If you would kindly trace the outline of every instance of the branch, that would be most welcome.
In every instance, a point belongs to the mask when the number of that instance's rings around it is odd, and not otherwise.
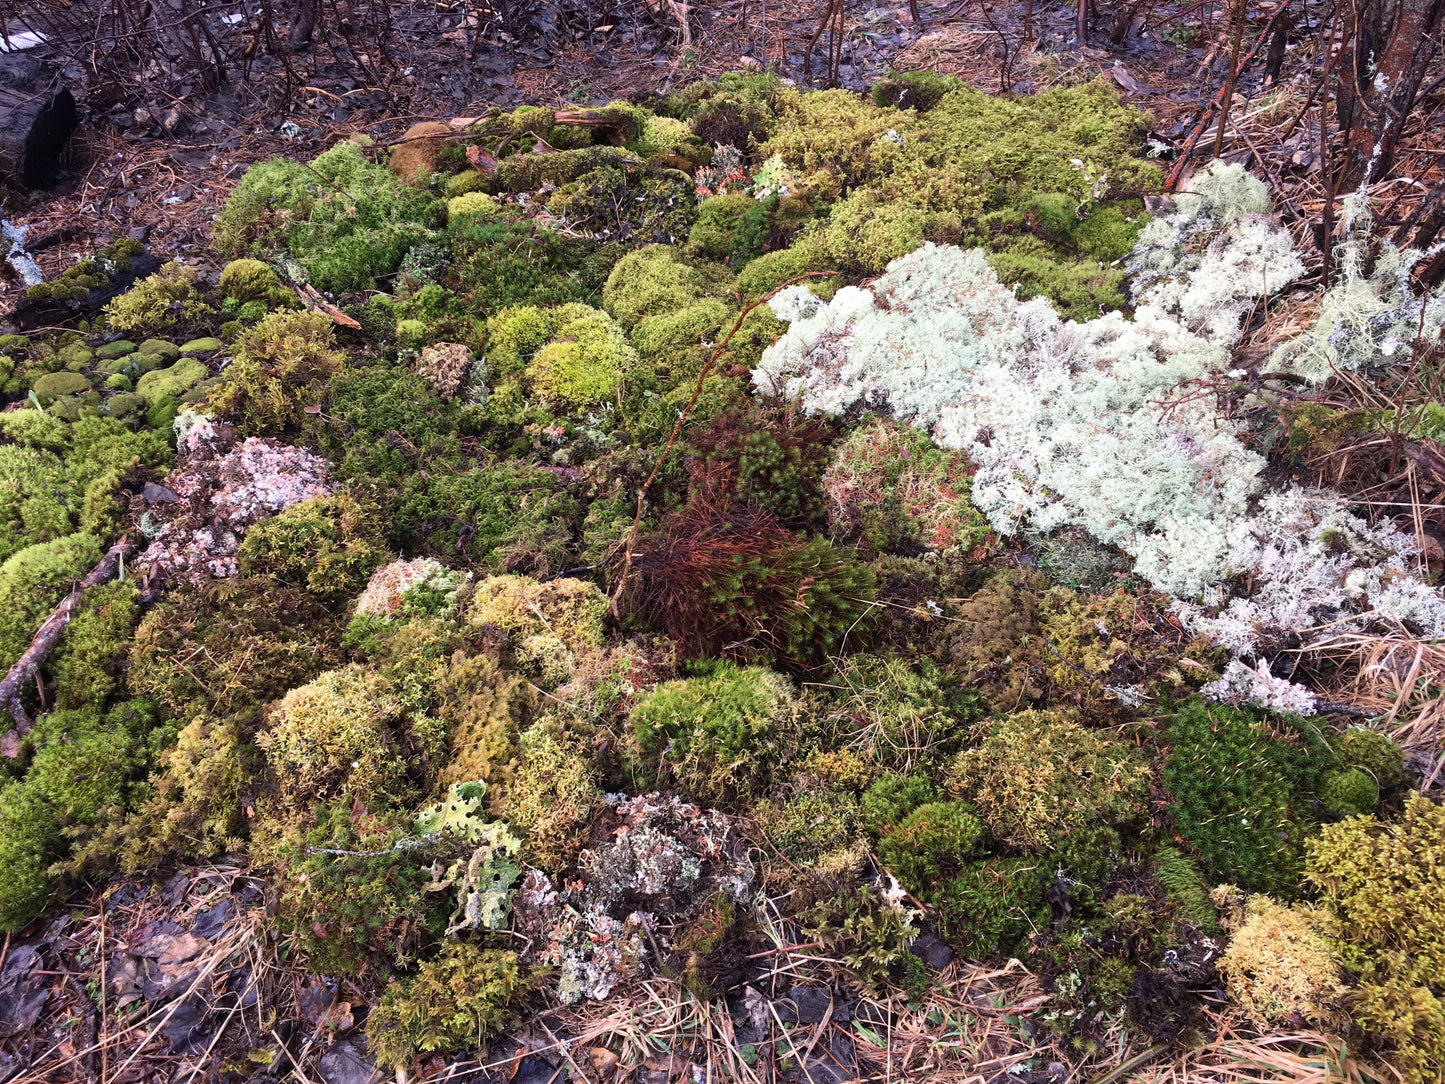
[[[57,645],[64,630],[78,611],[86,591],[113,578],[121,568],[122,561],[136,549],[136,544],[129,536],[125,536],[106,552],[98,564],[77,583],[61,603],[45,620],[34,635],[30,646],[20,657],[0,684],[0,706],[9,711],[15,726],[0,738],[0,755],[12,758],[18,755],[20,741],[30,730],[33,722],[25,711],[22,702],[23,689]]]

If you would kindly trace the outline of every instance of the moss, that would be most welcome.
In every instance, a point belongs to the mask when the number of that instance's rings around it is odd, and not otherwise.
[[[829,256],[820,234],[805,234],[788,247],[763,254],[748,263],[738,274],[737,285],[739,293],[748,300],[760,298],[783,284],[810,271],[821,270],[829,266]]]
[[[1329,916],[1300,904],[1289,908],[1263,895],[1253,895],[1246,904],[1242,921],[1233,932],[1219,963],[1230,996],[1251,1018],[1264,1023],[1285,1024],[1301,1019],[1329,1028],[1338,1027],[1342,1021],[1337,1008],[1343,991],[1341,964],[1326,934]]]
[[[628,718],[629,734],[624,756],[628,770],[641,789],[656,789],[671,781],[688,796],[703,803],[727,807],[763,792],[773,775],[788,744],[796,710],[796,696],[789,680],[764,668],[718,663],[699,677],[663,683],[640,700]]]
[[[1145,816],[1148,796],[1149,764],[1131,747],[1089,731],[1066,713],[1025,711],[985,727],[979,745],[960,754],[951,769],[950,786],[975,802],[981,819],[998,840],[1031,852],[1049,852],[1070,833],[1096,824],[1127,825],[1139,822]]]
[[[87,533],[77,533],[28,546],[17,551],[0,565],[0,668],[8,670],[27,647],[41,622],[69,592],[71,585],[97,563],[101,555],[101,544],[95,536]]]
[[[602,622],[608,607],[607,599],[595,585],[579,579],[563,578],[540,583],[523,576],[490,576],[479,583],[468,607],[467,624],[477,628],[494,628],[507,635],[506,657],[510,666],[541,681],[549,689],[569,679],[576,656],[602,644]]]
[[[284,808],[300,811],[347,794],[365,795],[372,806],[405,805],[417,794],[414,772],[426,764],[440,761],[439,727],[408,716],[397,690],[381,676],[354,665],[326,672],[287,693],[270,713],[269,726],[256,740],[265,752],[279,786],[279,799]]]
[[[631,150],[644,157],[653,157],[659,155],[683,155],[696,146],[691,128],[684,122],[671,117],[651,115],[646,119],[641,131],[631,145]]]
[[[871,763],[896,771],[909,772],[919,765],[956,752],[969,739],[969,715],[957,711],[941,682],[941,674],[926,662],[913,663],[902,655],[858,653],[844,660],[831,684],[834,692],[823,711],[830,729],[818,738],[826,744],[846,741]]]
[[[697,220],[688,236],[687,249],[691,253],[719,260],[725,259],[733,253],[735,239],[745,216],[756,207],[757,201],[746,193],[731,193],[705,199],[700,206]]]
[[[936,802],[943,797],[941,789],[925,775],[918,772],[907,774],[891,772],[880,777],[865,790],[860,800],[859,817],[862,826],[876,839],[889,833],[917,808],[926,804]]]
[[[195,358],[185,357],[167,368],[153,370],[142,375],[136,385],[136,392],[148,405],[153,406],[162,399],[168,397],[178,399],[203,381],[209,374],[205,364]]]
[[[1097,261],[1069,261],[1061,258],[1046,242],[1032,236],[1015,236],[1000,240],[990,246],[989,262],[1002,283],[1016,287],[1017,296],[1024,300],[1039,297],[1049,297],[1063,318],[1084,321],[1095,319],[1101,312],[1124,307],[1124,272],[1112,267],[1099,265]]]
[[[991,538],[986,520],[970,502],[972,468],[965,453],[938,449],[919,429],[883,421],[865,422],[840,444],[822,482],[827,502],[829,523],[839,540],[856,541],[865,552],[917,552],[924,549],[974,548]]]
[[[903,146],[915,124],[908,114],[876,106],[842,89],[810,94],[788,94],[779,96],[778,111],[780,121],[778,129],[758,150],[763,156],[780,155],[784,162],[802,176],[808,189],[823,201],[834,201],[848,188],[874,180],[893,172],[901,162]]]
[[[945,627],[938,650],[950,672],[962,683],[978,690],[993,709],[1004,713],[1020,709],[1042,697],[1046,684],[1043,655],[1039,643],[1039,605],[1045,583],[1039,575],[1023,571],[1004,570],[998,573],[958,608],[958,621]]]
[[[487,320],[488,360],[492,373],[498,376],[506,376],[521,371],[555,332],[555,320],[552,312],[532,305],[506,307]]]
[[[343,357],[334,346],[331,319],[319,314],[302,311],[273,313],[241,337],[236,356],[226,371],[226,381],[211,394],[210,403],[215,409],[238,416],[255,432],[275,432],[300,422],[306,408],[319,402],[323,386],[342,366]]]
[[[492,183],[495,190],[503,192],[531,192],[548,184],[561,187],[592,171],[610,166],[624,166],[630,159],[629,153],[619,147],[589,146],[584,148],[554,152],[517,154],[507,157],[500,162]]]
[[[447,207],[448,219],[472,216],[492,216],[500,213],[499,206],[494,198],[481,191],[472,190],[461,194],[453,195],[448,201]]]
[[[1341,818],[1374,813],[1379,803],[1380,789],[1371,776],[1357,768],[1325,771],[1320,778],[1320,800],[1324,810],[1330,817]]]
[[[969,864],[958,874],[930,895],[929,901],[937,910],[940,934],[968,959],[983,959],[1001,951],[1009,954],[1031,931],[1049,923],[1049,908],[1042,902],[1050,874],[1037,859],[989,858]]]
[[[1219,930],[1218,917],[1195,863],[1175,847],[1163,847],[1155,854],[1153,869],[1155,878],[1170,904],[1178,921],[1185,923],[1207,934],[1216,934]]]
[[[517,764],[519,735],[534,707],[536,696],[531,684],[518,676],[501,670],[491,658],[457,652],[437,684],[438,703],[437,713],[447,730],[447,754],[438,778],[441,784],[481,781],[486,783],[494,800],[506,794]],[[515,810],[507,819],[517,824]]]
[[[1377,1040],[1389,1045],[1394,1063],[1415,1084],[1435,1080],[1445,1059],[1445,1003],[1437,991],[1445,962],[1445,809],[1418,795],[1409,796],[1399,824],[1385,824],[1372,817],[1355,817],[1324,827],[1318,838],[1307,843],[1306,878],[1320,892],[1322,907],[1338,922],[1337,946],[1344,965],[1360,977],[1346,1004],[1351,1017]]]
[[[389,170],[370,161],[363,145],[346,140],[307,164],[274,159],[251,166],[227,201],[212,230],[213,243],[223,254],[234,257],[282,244],[318,288],[331,291],[369,288],[378,276],[390,274],[398,268],[407,251],[433,234],[428,223],[430,196],[399,181]]]
[[[78,373],[63,371],[42,375],[31,388],[43,406],[48,406],[62,397],[80,394],[90,391],[92,386],[89,379]]]
[[[156,273],[138,282],[128,291],[108,304],[105,311],[109,326],[120,331],[150,333],[168,331],[180,323],[195,324],[212,318],[216,312],[205,300],[199,288],[198,275],[195,269],[176,262],[166,264]]]
[[[959,867],[977,848],[983,835],[983,826],[969,804],[955,801],[939,801],[919,805],[880,840],[877,851],[880,862],[907,888],[914,893],[922,893],[940,879],[957,872]]]
[[[1171,747],[1163,762],[1162,779],[1170,795],[1176,833],[1188,842],[1205,875],[1252,890],[1291,892],[1298,886],[1305,837],[1311,827],[1311,810],[1320,775],[1332,758],[1312,723],[1287,719],[1276,726],[1293,741],[1276,739],[1262,715],[1194,701],[1180,710],[1166,732]]]
[[[958,76],[923,70],[898,74],[895,78],[879,80],[870,89],[870,98],[877,107],[891,106],[902,109],[912,108],[924,113],[936,105],[946,94],[961,89],[964,84]]]
[[[498,803],[498,813],[526,837],[526,854],[530,862],[547,871],[559,872],[578,852],[587,841],[586,829],[596,812],[603,807],[603,796],[584,744],[551,726],[540,724],[522,734],[519,743],[519,762],[510,785]]]
[[[711,266],[698,266],[678,260],[675,248],[663,245],[649,245],[624,255],[613,268],[603,289],[603,307],[626,329],[631,330],[642,318],[677,312],[708,298],[725,299],[732,289],[732,277],[723,269]]]
[[[188,719],[202,713],[225,717],[252,711],[340,662],[341,623],[310,595],[267,578],[241,577],[213,582],[204,588],[178,588],[146,613],[136,631],[128,679],[133,691],[152,697],[175,716]]]
[[[854,269],[870,274],[880,274],[889,262],[918,248],[934,233],[932,216],[920,207],[863,189],[854,191],[834,205],[822,237],[828,259],[833,266]],[[937,240],[949,240],[946,236],[938,235]]]
[[[141,616],[138,586],[132,581],[103,584],[90,589],[86,594],[83,607],[71,620],[60,643],[48,662],[55,679],[57,702],[61,708],[101,707],[121,688],[133,631]]]
[[[445,944],[438,958],[421,963],[416,976],[391,983],[366,1022],[367,1039],[379,1064],[401,1072],[422,1054],[462,1047],[475,1047],[500,1029],[509,1004],[522,987],[516,954],[466,943]]]
[[[877,997],[890,996],[900,987],[912,997],[921,997],[929,986],[923,961],[909,951],[918,933],[913,921],[917,913],[890,904],[868,889],[850,888],[832,898],[818,902],[799,916],[799,921],[808,938],[820,942],[820,947],[829,957],[842,960],[866,992]]]
[[[469,169],[459,173],[455,174],[447,179],[444,188],[444,194],[448,197],[449,201],[457,197],[473,193],[483,192],[489,186],[489,178],[487,174],[475,169]]]
[[[525,371],[533,391],[546,401],[566,410],[576,411],[604,403],[613,397],[625,373],[634,363],[635,355],[617,326],[606,313],[577,304],[563,306],[553,317],[555,331],[547,344],[536,352]]]
[[[820,862],[826,864],[833,853],[850,848],[859,838],[857,800],[851,795],[827,788],[807,787],[799,790],[782,803],[762,802],[754,809],[753,818],[766,832],[768,840],[787,858],[803,867],[816,868]]]
[[[222,269],[219,280],[219,288],[223,297],[238,303],[259,302],[268,307],[285,308],[300,307],[294,293],[283,286],[275,271],[268,265],[258,260],[244,258],[231,261]]]
[[[1374,782],[1380,793],[1387,794],[1405,786],[1408,780],[1404,767],[1404,752],[1389,735],[1362,727],[1351,727],[1345,731],[1336,744],[1336,753],[1342,766],[1362,772]]]
[[[372,574],[389,556],[382,542],[380,525],[375,511],[364,506],[351,495],[339,494],[314,498],[291,505],[278,514],[253,526],[247,533],[238,552],[238,564],[243,575],[270,575],[280,582],[306,590],[324,604],[332,605],[357,593]]]
[[[653,364],[656,374],[663,380],[673,379],[700,368],[703,352],[701,346],[704,341],[715,340],[728,322],[732,310],[726,303],[717,299],[707,299],[678,310],[641,319],[632,330],[631,340],[640,358]]]

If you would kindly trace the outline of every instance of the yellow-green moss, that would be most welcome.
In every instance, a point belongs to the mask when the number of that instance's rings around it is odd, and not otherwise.
[[[1330,942],[1331,924],[1328,914],[1304,905],[1285,906],[1266,896],[1251,895],[1218,965],[1226,980],[1231,998],[1255,1020],[1270,1024],[1285,1024],[1299,1018],[1324,1027],[1338,1027],[1340,1022],[1339,1006],[1344,990],[1340,961]]]
[[[505,575],[486,578],[479,583],[468,608],[467,623],[474,628],[495,627],[506,634],[510,662],[520,671],[533,676],[549,689],[568,679],[576,656],[602,644],[602,622],[607,610],[607,599],[593,583],[567,577],[540,583],[520,575]]]
[[[606,313],[574,302],[560,307],[554,318],[555,332],[546,345],[538,350],[526,368],[526,374],[534,392],[547,402],[564,409],[576,411],[607,402],[615,393],[624,375],[634,364],[635,353],[614,321]]]
[[[303,311],[274,312],[241,337],[236,356],[226,371],[226,382],[211,393],[211,405],[218,410],[241,417],[254,431],[275,432],[302,421],[306,407],[318,403],[323,385],[343,366],[343,355],[335,348],[331,320],[322,314]]]
[[[500,1029],[510,1002],[522,987],[516,953],[460,942],[446,943],[437,957],[421,964],[416,975],[390,983],[366,1022],[367,1039],[379,1064],[400,1073],[423,1053],[477,1046]]]
[[[215,311],[205,300],[198,286],[198,272],[193,268],[174,261],[163,266],[159,271],[135,284],[130,290],[110,302],[105,311],[110,326],[120,331],[163,332],[181,322],[195,322],[214,317]]]

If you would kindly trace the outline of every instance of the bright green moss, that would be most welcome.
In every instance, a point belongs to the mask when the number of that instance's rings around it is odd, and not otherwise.
[[[718,662],[709,672],[697,677],[664,683],[640,700],[628,719],[630,734],[625,756],[630,771],[641,789],[654,789],[672,781],[686,794],[706,804],[727,806],[762,792],[779,765],[779,758],[788,741],[795,710],[795,695],[788,679],[766,669]]]
[[[632,329],[631,340],[640,358],[653,364],[659,376],[687,373],[699,367],[702,356],[701,344],[706,340],[715,340],[729,322],[730,307],[719,299],[706,299],[676,311],[644,318]]]
[[[977,747],[960,753],[952,768],[950,785],[976,803],[981,819],[997,839],[1013,846],[1043,854],[1052,850],[1070,833],[1097,824],[1128,825],[1144,818],[1148,794],[1149,764],[1133,748],[1086,729],[1067,713],[1025,711],[990,724]]]
[[[367,1039],[379,1064],[402,1071],[423,1053],[477,1046],[501,1029],[508,1006],[522,986],[516,953],[455,942],[445,945],[437,958],[421,963],[416,976],[391,982],[366,1023]]]
[[[229,300],[240,303],[260,302],[267,307],[300,307],[294,293],[283,286],[278,276],[272,268],[259,260],[244,258],[232,261],[223,268],[219,280],[219,288],[223,297]]]
[[[861,796],[859,817],[862,824],[875,839],[887,834],[902,823],[906,817],[919,807],[942,799],[942,792],[925,774],[916,772],[908,774],[887,773],[870,785]]]
[[[853,796],[830,789],[810,788],[798,791],[781,804],[763,803],[756,808],[753,818],[766,827],[768,839],[786,857],[805,867],[815,867],[822,861],[825,865],[832,855],[851,846],[858,839],[857,802]]]
[[[209,375],[205,363],[187,356],[167,368],[153,370],[142,375],[136,384],[136,392],[148,405],[153,406],[163,398],[169,397],[177,399],[195,387]]]
[[[0,565],[0,669],[8,670],[29,644],[32,636],[42,621],[68,593],[73,583],[87,572],[101,557],[101,544],[93,534],[78,533],[31,545],[17,551]]]
[[[1124,274],[1120,269],[1099,265],[1095,260],[1071,261],[1051,249],[1046,242],[1028,234],[1003,238],[990,247],[989,262],[1002,283],[1017,286],[1020,299],[1047,296],[1065,318],[1085,321],[1096,318],[1101,311],[1120,308],[1124,303]]]
[[[744,217],[755,208],[757,201],[746,193],[731,193],[712,197],[703,201],[700,206],[697,220],[688,236],[687,251],[706,257],[719,260],[725,259],[733,253],[735,239]]]
[[[807,188],[820,199],[831,202],[839,198],[846,189],[884,177],[898,168],[903,158],[903,148],[916,124],[910,114],[876,106],[843,89],[811,93],[784,92],[778,96],[779,129],[758,150],[763,157],[779,154],[785,163],[803,176]]]
[[[921,893],[940,879],[951,875],[975,851],[983,835],[983,827],[970,804],[954,801],[929,802],[916,808],[880,840],[877,851],[880,862],[911,892]]]
[[[1162,779],[1172,798],[1171,809],[1177,834],[1188,842],[1206,877],[1276,894],[1294,892],[1298,883],[1305,837],[1311,826],[1311,806],[1321,772],[1330,764],[1329,752],[1312,723],[1288,718],[1275,726],[1296,736],[1298,745],[1274,738],[1260,715],[1195,700],[1181,709],[1166,732],[1170,747],[1164,761]]]
[[[475,190],[452,196],[447,203],[448,220],[472,216],[491,216],[499,213],[499,208],[495,199],[483,192]]]
[[[556,305],[574,301],[595,304],[620,249],[616,246],[606,246],[594,237],[574,236],[531,222],[519,222],[499,216],[466,216],[448,224],[447,235],[459,293],[466,294],[471,311],[486,316],[506,306],[519,304]]]
[[[884,197],[867,188],[853,191],[833,206],[823,237],[826,254],[832,266],[858,269],[869,274],[880,274],[889,262],[920,247],[927,238],[932,217],[925,209],[905,201]]]
[[[450,200],[470,193],[483,192],[488,185],[489,180],[486,174],[478,170],[470,169],[449,177],[444,188],[444,193]]]
[[[382,543],[380,524],[374,510],[367,508],[349,494],[341,494],[304,500],[253,526],[246,534],[237,556],[242,574],[271,576],[284,583],[303,588],[327,605],[356,595],[376,568],[390,557]]]
[[[556,872],[565,867],[586,842],[586,827],[604,802],[585,743],[541,723],[521,735],[518,745],[519,760],[511,782],[498,801],[497,811],[514,828],[525,835],[527,860],[543,869]]]
[[[487,320],[488,359],[491,370],[496,376],[504,376],[521,371],[554,333],[555,323],[552,312],[533,305],[520,305],[503,309]]]
[[[732,290],[732,276],[723,269],[710,266],[698,266],[681,261],[672,247],[663,245],[650,245],[627,254],[616,262],[603,288],[603,306],[624,328],[629,330],[645,317],[678,312],[707,298],[725,298]]]
[[[1374,813],[1379,803],[1380,789],[1371,776],[1357,768],[1349,768],[1325,771],[1320,778],[1320,800],[1325,812],[1332,817],[1342,819],[1347,817]]]
[[[113,300],[106,307],[106,316],[110,326],[120,331],[152,333],[169,331],[178,324],[195,324],[212,318],[216,312],[205,300],[198,286],[198,276],[195,269],[172,261],[149,277],[135,284],[128,292]]]
[[[1445,1001],[1440,997],[1439,978],[1445,971],[1445,808],[1419,795],[1410,795],[1399,824],[1384,824],[1372,817],[1355,817],[1323,827],[1319,837],[1307,843],[1306,879],[1321,893],[1321,905],[1338,919],[1339,948],[1346,966],[1360,976],[1349,996],[1347,1006],[1352,1017],[1367,1033],[1389,1045],[1391,1058],[1412,1084],[1437,1081],[1445,1058]]]
[[[1388,734],[1362,727],[1351,727],[1345,731],[1336,744],[1336,752],[1342,765],[1346,768],[1358,770],[1371,778],[1381,793],[1389,793],[1405,786],[1408,780],[1404,768],[1404,752]]]
[[[1177,919],[1207,934],[1216,934],[1219,930],[1218,917],[1196,865],[1190,858],[1174,847],[1163,847],[1154,856],[1154,876],[1174,910]]]
[[[604,403],[614,395],[623,376],[634,364],[635,354],[618,327],[606,313],[577,304],[563,306],[553,317],[556,330],[547,345],[538,350],[526,368],[526,374],[534,392],[544,400],[566,410],[577,411]]]
[[[937,910],[940,934],[969,959],[984,959],[1000,951],[1011,954],[1020,941],[1035,929],[1048,927],[1051,919],[1049,908],[1042,901],[1052,873],[1039,859],[990,858],[970,864],[930,895],[929,901]]]
[[[371,287],[376,278],[396,271],[407,251],[431,237],[429,195],[401,182],[386,167],[373,163],[362,145],[346,140],[307,164],[275,159],[252,166],[230,196],[213,229],[213,241],[218,251],[233,257],[279,244],[285,247],[321,290],[351,290]]]
[[[323,386],[343,364],[343,357],[334,345],[331,320],[323,315],[302,310],[274,313],[241,337],[235,357],[226,371],[226,381],[212,392],[210,402],[215,409],[238,416],[255,432],[276,432],[301,421],[306,407],[318,403]]]
[[[58,703],[63,708],[101,707],[121,685],[124,664],[130,648],[133,631],[141,615],[138,588],[134,581],[105,583],[86,592],[83,608],[71,620],[60,643],[48,663],[55,680]]]

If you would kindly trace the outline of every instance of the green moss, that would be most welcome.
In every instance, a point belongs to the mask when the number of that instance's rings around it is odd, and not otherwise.
[[[908,774],[890,772],[880,777],[865,790],[860,801],[859,818],[861,823],[875,839],[887,834],[903,822],[908,815],[921,806],[937,801],[943,797],[941,790],[924,774],[916,772]]]
[[[912,108],[924,112],[936,105],[946,94],[963,88],[963,82],[957,75],[946,75],[933,71],[921,70],[899,74],[894,78],[877,81],[870,89],[870,98],[876,106],[892,106],[903,109]]]
[[[104,705],[120,688],[134,629],[141,616],[138,586],[132,581],[103,584],[90,589],[85,595],[83,607],[71,620],[60,643],[49,661],[49,666],[55,679],[57,700],[60,707],[70,709]]]
[[[179,324],[195,324],[215,316],[215,310],[206,302],[198,284],[198,275],[195,269],[172,261],[149,277],[138,282],[127,292],[106,305],[106,318],[111,327],[121,331],[150,333],[167,331]]]
[[[282,244],[318,287],[330,291],[368,288],[377,277],[395,272],[407,251],[433,235],[428,222],[430,198],[425,192],[402,183],[386,168],[370,161],[363,146],[347,140],[306,164],[275,159],[252,166],[231,194],[212,231],[213,243],[221,253],[234,257]]]
[[[928,978],[922,960],[909,951],[918,933],[913,921],[916,913],[885,902],[874,892],[854,888],[819,902],[800,915],[799,920],[809,939],[818,941],[826,955],[843,961],[866,991],[877,997],[890,996],[900,987],[912,997],[921,997],[928,988]]]
[[[1345,731],[1336,744],[1336,753],[1344,768],[1358,770],[1371,778],[1381,793],[1389,793],[1405,786],[1408,780],[1404,768],[1404,752],[1389,735],[1362,727],[1351,727]]]
[[[555,332],[554,312],[531,305],[506,307],[487,320],[488,359],[491,370],[496,376],[505,376],[521,371]]]
[[[471,193],[483,192],[488,186],[489,179],[486,173],[473,169],[469,169],[448,178],[444,187],[444,193],[450,200]]]
[[[242,574],[272,576],[284,583],[303,588],[325,604],[333,604],[354,595],[389,556],[383,544],[377,515],[350,495],[340,494],[304,500],[253,526],[246,534],[237,556]]]
[[[678,260],[675,249],[664,245],[650,245],[628,254],[616,262],[603,289],[603,306],[624,328],[629,330],[646,317],[674,313],[709,298],[725,299],[732,289],[732,277],[724,269],[708,266],[701,267]]]
[[[379,1064],[402,1071],[422,1053],[476,1046],[501,1029],[509,1003],[522,986],[516,953],[453,942],[443,947],[439,957],[421,964],[416,976],[390,984],[366,1024],[368,1041]]]
[[[498,802],[498,812],[514,828],[525,835],[527,859],[540,868],[555,872],[565,867],[586,842],[586,830],[595,813],[603,807],[603,795],[584,742],[541,723],[521,735],[519,743],[519,761],[511,783]]]
[[[1347,817],[1374,813],[1379,803],[1380,789],[1372,777],[1356,767],[1326,771],[1320,778],[1319,797],[1324,810],[1331,817],[1342,819]]]
[[[299,307],[299,303],[294,293],[285,287],[276,273],[270,266],[258,260],[245,258],[231,261],[223,268],[219,278],[219,288],[223,298],[242,304],[258,302],[267,308],[288,308]]]
[[[341,622],[307,593],[266,578],[240,577],[213,582],[204,588],[176,588],[145,614],[136,630],[128,680],[134,692],[152,697],[176,717],[188,719],[200,713],[224,717],[246,715],[340,662]]]
[[[701,343],[716,339],[730,321],[731,309],[725,302],[717,299],[706,299],[676,311],[647,317],[639,320],[631,332],[631,340],[640,358],[653,364],[660,379],[679,376],[700,367],[703,354]]]
[[[560,187],[576,180],[585,174],[603,167],[625,165],[631,157],[624,149],[607,146],[587,146],[580,149],[541,153],[527,153],[509,156],[500,161],[492,183],[495,190],[505,192],[535,191],[547,184]]]
[[[496,200],[484,192],[474,190],[451,196],[447,205],[448,220],[470,216],[491,216],[500,213]]]
[[[787,858],[805,867],[826,864],[832,855],[851,846],[859,838],[857,800],[851,795],[836,790],[809,787],[798,791],[781,804],[763,803],[754,811],[754,819],[765,828],[769,840]]]
[[[733,253],[735,239],[745,217],[756,208],[757,201],[746,193],[732,193],[712,197],[703,201],[700,206],[697,220],[688,236],[687,248],[689,252],[720,260],[725,259]]]
[[[205,364],[194,358],[186,357],[167,368],[153,370],[142,375],[136,385],[136,393],[152,407],[164,397],[179,398],[202,382],[209,374]]]
[[[826,253],[833,266],[856,269],[871,274],[881,273],[889,262],[920,247],[930,235],[933,217],[923,208],[864,189],[852,192],[833,206],[823,237]]]
[[[63,371],[43,375],[35,382],[32,389],[42,405],[47,407],[57,400],[65,396],[82,394],[91,390],[92,386],[88,378],[78,373]]]
[[[226,381],[211,393],[210,402],[215,409],[238,416],[255,432],[276,432],[301,421],[306,407],[318,403],[324,385],[343,364],[343,357],[334,345],[331,320],[323,315],[301,310],[273,313],[241,337],[235,358],[225,372]]]
[[[983,835],[983,826],[969,804],[955,801],[929,802],[916,808],[880,840],[877,851],[880,862],[910,891],[919,894],[942,878],[949,877],[975,851]]]
[[[623,376],[635,361],[635,355],[617,326],[606,313],[574,303],[563,307],[552,317],[556,330],[547,344],[536,352],[525,371],[535,394],[563,409],[577,411],[604,403],[614,395]]]
[[[597,586],[579,579],[561,578],[542,583],[519,575],[490,576],[479,583],[468,605],[467,624],[478,629],[493,628],[507,635],[506,656],[509,667],[534,678],[550,688],[567,681],[577,656],[602,645],[602,623],[609,604]]]
[[[1409,796],[1399,824],[1384,824],[1372,817],[1355,817],[1324,827],[1318,838],[1307,843],[1306,878],[1321,893],[1321,905],[1338,920],[1339,949],[1346,967],[1358,974],[1358,984],[1350,993],[1347,1006],[1354,1020],[1390,1049],[1391,1059],[1409,1081],[1420,1084],[1438,1079],[1440,1065],[1445,1064],[1445,1001],[1439,995],[1439,977],[1445,970],[1445,809],[1418,795]]]
[[[976,803],[980,817],[996,838],[1010,845],[1042,854],[1053,850],[1070,833],[1096,824],[1127,825],[1142,821],[1147,809],[1149,765],[1133,748],[1086,729],[1067,713],[1025,711],[988,725],[978,746],[960,753],[953,766],[949,785]]]
[[[1049,909],[1043,902],[1045,890],[1050,880],[1050,871],[1037,859],[992,858],[972,863],[930,895],[929,902],[936,908],[940,934],[968,959],[984,959],[998,952],[1010,953],[1033,930],[1047,926],[1050,921]]]
[[[595,304],[619,250],[592,237],[570,235],[534,222],[520,222],[497,216],[466,216],[448,224],[447,237],[450,246],[455,290],[467,296],[470,310],[487,316],[506,306],[520,304],[555,305],[573,301]]]
[[[1207,934],[1216,934],[1219,929],[1218,917],[1196,865],[1190,858],[1174,847],[1163,847],[1154,856],[1154,876],[1174,910],[1177,919]]]
[[[990,246],[989,262],[1002,283],[1017,286],[1018,296],[1022,299],[1044,296],[1053,301],[1063,318],[1084,321],[1096,318],[1101,311],[1120,308],[1124,305],[1124,273],[1119,269],[1100,265],[1095,261],[1071,261],[1062,258],[1043,241],[1035,237],[1024,235],[1002,239]]]
[[[820,233],[803,235],[789,247],[764,254],[749,262],[739,273],[737,282],[738,290],[744,298],[751,300],[763,296],[786,282],[810,271],[821,270],[829,266],[829,255]]]
[[[1312,723],[1289,718],[1276,725],[1279,732],[1291,735],[1293,742],[1276,739],[1261,715],[1195,701],[1181,709],[1166,732],[1171,747],[1164,760],[1162,778],[1170,795],[1176,833],[1188,842],[1205,875],[1216,880],[1276,894],[1294,892],[1299,880],[1304,838],[1311,828],[1311,807],[1321,771],[1330,765],[1330,754]]]
[[[641,789],[655,789],[671,781],[691,797],[706,804],[728,806],[762,792],[778,767],[780,755],[788,744],[795,711],[795,696],[789,680],[764,668],[718,663],[702,676],[662,684],[640,700],[628,718],[629,737],[624,756],[630,773]]]
[[[78,533],[31,545],[17,551],[0,565],[0,668],[8,670],[29,645],[31,638],[41,622],[68,593],[73,584],[101,559],[101,544],[93,534]]]

